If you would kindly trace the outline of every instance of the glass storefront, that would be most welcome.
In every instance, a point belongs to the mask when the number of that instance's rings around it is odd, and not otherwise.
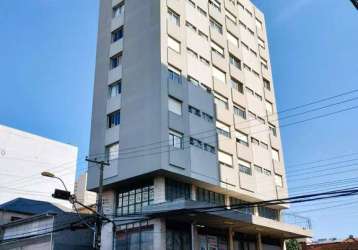
[[[154,250],[153,245],[153,226],[145,226],[147,227],[143,227],[132,229],[124,230],[117,232],[116,250]]]
[[[199,245],[199,250],[228,250],[228,242],[226,237],[213,235],[204,234],[200,234],[198,235]]]

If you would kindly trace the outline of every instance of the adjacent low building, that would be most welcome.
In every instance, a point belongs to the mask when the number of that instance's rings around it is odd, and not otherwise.
[[[305,243],[302,244],[302,250],[358,250],[358,238],[354,238],[353,234],[346,239],[342,240],[334,239],[323,240],[315,241],[309,244]]]

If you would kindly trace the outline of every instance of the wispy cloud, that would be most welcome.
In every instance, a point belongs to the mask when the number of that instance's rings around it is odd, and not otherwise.
[[[274,21],[275,24],[280,24],[288,21],[295,16],[301,12],[301,10],[305,8],[314,2],[314,0],[296,0],[294,1],[288,1],[293,4],[291,4],[286,8],[281,11]]]

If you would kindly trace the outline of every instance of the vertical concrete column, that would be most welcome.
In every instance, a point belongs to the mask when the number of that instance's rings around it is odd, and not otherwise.
[[[113,231],[113,227],[112,223],[107,223],[102,226],[101,241],[101,250],[112,250],[114,249],[113,242],[113,236],[114,238]]]
[[[282,241],[281,240],[282,250],[286,250],[286,241],[284,239]]]
[[[116,208],[115,202],[116,200],[115,195],[115,191],[111,190],[110,190],[103,192],[103,199],[102,197],[103,203],[103,211],[105,215],[106,216],[112,218],[116,216],[114,216],[115,212],[115,206]],[[101,241],[101,250],[113,250],[113,237],[116,237],[113,233],[113,224],[111,223],[107,223],[102,226]]]
[[[254,214],[255,216],[259,216],[259,213],[258,208],[256,205],[254,208]]]
[[[233,237],[234,233],[231,226],[230,228],[229,226],[228,233],[228,238],[229,246],[229,250],[234,250],[234,241]]]
[[[154,227],[153,232],[153,249],[156,250],[162,250],[166,249],[166,229],[165,220],[163,219],[154,219],[153,222]]]
[[[263,250],[262,241],[261,237],[261,233],[259,231],[257,234],[257,241],[256,243],[257,247],[256,245],[257,250]]]
[[[155,177],[154,180],[154,204],[161,203],[165,202],[165,178],[163,177]]]
[[[197,249],[196,245],[197,241],[197,238],[196,225],[194,221],[192,224],[191,222],[191,250],[195,250]]]
[[[191,187],[191,199],[195,201],[196,199],[197,201],[196,192],[196,186],[192,184]]]
[[[228,208],[230,208],[230,196],[229,195],[225,195],[225,206]]]

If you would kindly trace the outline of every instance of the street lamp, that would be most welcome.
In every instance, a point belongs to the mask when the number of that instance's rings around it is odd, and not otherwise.
[[[40,174],[45,177],[54,178],[60,180],[62,184],[63,185],[65,190],[68,191],[68,190],[63,180],[59,177],[58,177],[52,173],[50,172],[45,171]]]

